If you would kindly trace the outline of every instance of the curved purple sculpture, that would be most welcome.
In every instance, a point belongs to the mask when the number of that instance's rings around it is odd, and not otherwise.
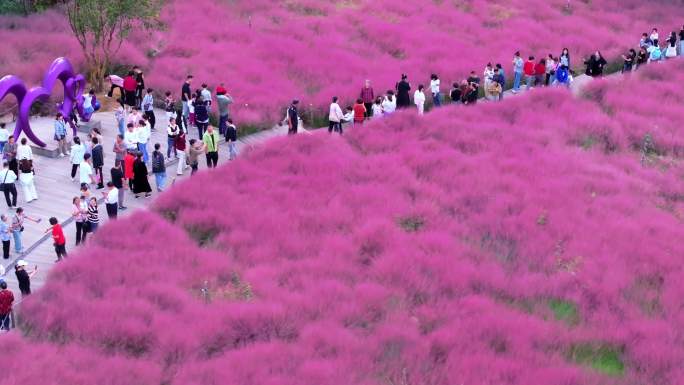
[[[54,60],[44,77],[41,86],[34,87],[29,90],[21,79],[12,75],[5,76],[0,81],[0,102],[8,95],[12,94],[16,97],[19,106],[16,126],[13,134],[16,139],[22,132],[37,146],[46,147],[44,143],[35,135],[30,126],[30,110],[35,101],[47,101],[55,84],[58,80],[62,83],[64,90],[63,102],[58,104],[57,108],[65,117],[69,116],[75,107],[82,121],[89,121],[92,114],[86,114],[83,108],[83,94],[86,82],[83,74],[75,74],[71,63],[65,58],[61,57]],[[76,127],[72,126],[74,137],[77,133]]]

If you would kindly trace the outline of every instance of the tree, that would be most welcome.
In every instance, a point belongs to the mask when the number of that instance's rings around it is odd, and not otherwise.
[[[133,28],[151,29],[159,25],[158,17],[161,7],[161,0],[69,0],[66,6],[70,26],[83,51],[88,69],[88,80],[100,92],[103,88],[103,80],[107,70],[126,37]]]

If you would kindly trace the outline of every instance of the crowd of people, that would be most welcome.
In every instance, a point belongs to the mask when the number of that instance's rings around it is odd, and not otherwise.
[[[60,157],[68,156],[71,164],[70,176],[74,182],[78,174],[79,194],[73,198],[71,216],[75,224],[75,245],[82,244],[99,226],[98,198],[90,189],[104,189],[102,196],[108,218],[115,219],[124,206],[126,190],[130,190],[134,198],[151,196],[150,174],[154,175],[156,191],[161,192],[166,188],[167,160],[177,159],[176,174],[181,176],[189,167],[191,175],[197,172],[201,154],[205,156],[207,168],[215,168],[218,162],[220,137],[224,137],[228,145],[229,160],[237,156],[237,128],[230,113],[230,106],[234,101],[222,82],[215,90],[215,98],[207,84],[192,90],[193,76],[188,75],[181,87],[180,98],[176,99],[171,91],[166,91],[162,103],[155,103],[154,89],[146,87],[143,71],[135,65],[123,78],[113,74],[105,76],[112,86],[106,96],[112,98],[117,90],[119,106],[114,110],[118,133],[112,148],[116,162],[108,172],[109,181],[105,183],[103,136],[99,129],[93,128],[84,141],[76,135],[70,149],[67,142],[67,124],[78,125],[76,113],[68,117],[56,114],[54,125],[54,136]],[[444,98],[439,74],[431,74],[428,87],[420,83],[411,96],[412,85],[404,73],[394,88],[376,96],[370,80],[366,80],[355,102],[342,110],[337,96],[332,97],[328,117],[328,131],[343,134],[343,125],[361,125],[366,120],[390,115],[399,109],[415,108],[421,116],[429,100],[436,109],[449,100],[452,104],[474,105],[482,95],[486,101],[502,101],[507,84],[506,71],[501,63],[486,63],[481,79],[474,70],[463,80],[452,82],[450,90]],[[4,124],[0,122],[0,152],[3,156],[3,167],[0,171],[0,185],[9,208],[14,210],[13,215],[0,215],[0,236],[3,246],[3,260],[9,260],[12,240],[16,255],[23,256],[22,234],[26,220],[40,223],[40,218],[29,217],[17,203],[17,190],[14,182],[19,181],[27,204],[38,199],[34,182],[33,152],[24,137],[18,145]],[[569,87],[575,75],[569,51],[565,47],[558,56],[551,54],[538,58],[530,54],[525,60],[520,52],[515,52],[511,61],[512,77],[509,88],[513,94],[538,87],[557,86]],[[684,25],[679,33],[671,32],[663,43],[655,27],[651,32],[642,34],[638,49],[631,49],[623,55],[622,73],[633,71],[643,65],[684,55]],[[0,330],[8,330],[14,296],[1,278],[5,273],[4,265],[0,263]],[[51,217],[45,233],[51,233],[57,262],[67,257],[66,236],[57,218]],[[15,272],[22,295],[30,295],[30,280],[38,268],[29,269],[27,261],[20,259],[15,264]],[[583,60],[586,75],[593,77],[603,76],[607,61],[599,50]],[[167,143],[153,143],[151,154],[148,148],[151,137],[157,126],[156,105],[163,108]],[[285,120],[289,134],[297,134],[300,124],[299,100],[295,99],[287,109]],[[90,114],[99,108],[94,91],[84,96],[84,111]],[[218,118],[218,131],[209,123],[213,108]],[[197,129],[197,139],[187,139],[191,127]]]
[[[376,95],[370,81],[366,80],[354,104],[346,107],[344,112],[339,104],[339,96],[334,96],[329,107],[328,122],[328,131],[343,133],[343,125],[361,124],[367,119],[390,115],[398,109],[415,108],[420,115],[424,114],[426,101],[431,100],[433,107],[441,107],[444,102],[439,75],[433,73],[430,77],[429,86],[419,84],[411,97],[412,87],[406,74],[402,74],[401,80],[396,83],[394,88],[387,91],[382,95]],[[512,61],[512,79],[509,90],[514,94],[520,92],[523,86],[527,91],[536,87],[557,86],[569,87],[573,81],[575,76],[569,50],[565,47],[559,55],[549,54],[537,59],[533,54],[524,59],[520,52],[515,52]],[[487,63],[480,79],[476,71],[471,71],[468,78],[454,82],[448,93],[448,100],[453,104],[474,105],[482,95],[486,101],[502,101],[507,83],[506,71],[501,63]],[[659,38],[655,27],[650,34],[644,32],[639,45],[639,53],[634,48],[622,56],[624,61],[622,72],[633,71],[643,65],[684,55],[684,25],[678,34],[673,30],[663,45]],[[583,60],[586,75],[593,77],[602,77],[608,63],[599,50]],[[288,108],[288,125],[296,124],[298,99]]]

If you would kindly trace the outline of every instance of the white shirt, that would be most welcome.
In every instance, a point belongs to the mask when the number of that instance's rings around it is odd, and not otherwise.
[[[494,74],[494,73],[493,69],[487,68],[485,68],[484,73],[484,77],[486,82],[492,81]]]
[[[106,205],[107,204],[117,204],[118,202],[118,188],[114,187],[107,193],[105,200]]]
[[[651,32],[650,38],[652,41],[655,40],[659,40],[659,34],[657,32],[653,32],[652,34]]]
[[[203,100],[209,104],[211,104],[212,99],[211,98],[211,93],[208,89],[204,88],[206,89],[202,89],[200,93],[202,97]]]
[[[92,108],[92,99],[93,97],[89,94],[85,94],[84,97],[83,107],[86,108]]]
[[[143,143],[143,144],[147,143],[151,135],[151,128],[149,124],[150,123],[148,123],[143,126],[138,127],[136,131],[138,135],[138,143]]]
[[[92,167],[92,166],[85,161],[80,164],[79,170],[80,174],[80,183],[83,183],[90,184],[92,181],[91,175],[93,174]]]
[[[171,136],[175,136],[179,134],[179,126],[175,124],[173,125],[168,125],[167,128],[167,134]]]
[[[393,113],[396,109],[396,98],[393,98],[391,102],[386,96],[383,101],[382,106],[384,113],[385,114],[389,114]]]
[[[72,164],[80,164],[84,161],[85,147],[81,144],[76,144],[71,146],[71,158]]]
[[[139,121],[142,120],[142,116],[138,113],[132,113],[128,115],[127,123],[132,123],[135,125],[133,126],[138,126]]]
[[[33,160],[33,156],[31,147],[28,145],[22,145],[20,144],[17,148],[17,150],[16,159],[20,160],[25,159]]]
[[[139,136],[136,130],[134,129],[133,131],[127,130],[124,134],[124,141],[126,148],[131,149],[136,149],[139,141]]]
[[[416,106],[420,106],[424,105],[425,101],[425,95],[422,91],[418,90],[416,90],[414,94],[414,102]]]
[[[438,94],[440,91],[440,80],[438,79],[434,80],[431,80],[430,87],[432,95],[433,94]]]
[[[330,104],[329,116],[329,120],[333,122],[340,122],[340,121],[343,117],[343,113],[338,103],[334,102]]]
[[[0,129],[0,142],[7,142],[10,134],[7,128],[4,128]]]
[[[376,104],[374,103],[372,107],[373,117],[379,117],[383,114],[383,110],[382,105]]]
[[[13,183],[16,181],[17,177],[15,173],[11,170],[9,168],[5,168],[7,169],[0,170],[0,183]]]

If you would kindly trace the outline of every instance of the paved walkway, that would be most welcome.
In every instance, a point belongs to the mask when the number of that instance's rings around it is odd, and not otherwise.
[[[37,224],[26,220],[22,241],[25,251],[23,255],[15,254],[13,239],[11,248],[12,252],[9,260],[0,259],[0,263],[8,270],[4,277],[10,289],[19,294],[13,267],[17,259],[25,259],[29,264],[29,269],[38,266],[38,272],[32,279],[32,289],[38,289],[43,285],[48,274],[56,259],[50,233],[45,235],[45,230],[49,227],[48,219],[54,215],[63,224],[67,242],[67,252],[75,252],[75,225],[70,219],[72,198],[79,195],[78,175],[74,183],[70,177],[71,164],[68,158],[50,158],[34,155],[34,163],[36,171],[35,182],[39,199],[29,203],[25,203],[23,191],[17,180],[18,206],[23,207],[27,215],[42,220]],[[102,123],[103,144],[105,155],[105,165],[103,169],[105,180],[109,180],[109,172],[114,162],[114,155],[112,149],[118,131],[113,112],[101,112],[95,114],[93,120],[98,120]],[[271,129],[262,131],[242,138],[237,143],[238,153],[250,147],[256,146],[274,137],[287,135],[287,127],[276,126]],[[118,215],[125,216],[136,210],[145,209],[158,193],[154,191],[151,198],[134,198],[131,192],[127,191],[124,203],[129,208]],[[53,119],[48,117],[34,118],[31,122],[32,127],[44,140],[52,136],[53,128]],[[153,133],[148,146],[151,155],[154,143],[160,143],[166,157],[166,125],[159,124]],[[183,176],[176,176],[176,167],[177,161],[167,162],[167,187],[176,179],[189,176],[189,168]],[[219,164],[228,162],[228,151],[226,142],[222,142],[220,146]],[[12,217],[14,210],[8,210],[3,197],[0,201],[0,212]],[[107,221],[104,203],[99,206],[101,224]],[[164,120],[165,114],[162,110],[155,111],[158,122]],[[197,130],[191,127],[188,139],[197,138]],[[93,195],[100,199],[102,190],[92,189]],[[200,159],[200,172],[206,166],[204,160]],[[150,175],[150,185],[155,190],[154,177]],[[79,137],[84,138],[86,134],[79,133]],[[14,125],[8,125],[10,132]]]

